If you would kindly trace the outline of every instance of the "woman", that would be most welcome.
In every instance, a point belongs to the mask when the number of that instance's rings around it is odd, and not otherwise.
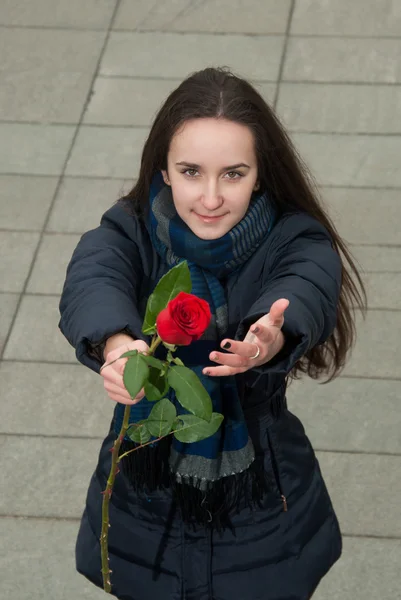
[[[137,422],[139,407],[147,407],[143,390],[132,400],[124,387],[122,375],[127,358],[112,362],[128,349],[149,350],[149,340],[141,331],[147,299],[162,275],[180,260],[187,260],[193,276],[193,293],[209,300],[214,317],[211,329],[196,345],[196,359],[190,347],[179,348],[182,359],[213,387],[215,398],[223,402],[225,417],[213,453],[209,438],[201,447],[183,448],[180,456],[193,478],[178,478],[172,465],[180,452],[173,448],[170,436],[123,459],[111,499],[109,543],[112,593],[123,600],[307,600],[341,553],[341,532],[314,453],[300,421],[286,408],[286,381],[304,372],[315,378],[325,374],[333,378],[342,368],[354,338],[353,305],[364,308],[364,290],[350,254],[321,206],[306,169],[274,114],[251,85],[226,70],[208,68],[189,77],[167,99],[155,119],[143,152],[139,178],[134,188],[103,215],[100,226],[82,236],[69,265],[60,305],[60,329],[76,350],[78,361],[102,375],[108,396],[116,403],[110,430],[101,447],[97,466],[91,480],[76,546],[77,571],[102,588],[100,556],[101,501],[111,463],[110,450],[121,426],[125,405],[132,404],[130,422]],[[234,428],[246,428],[246,445],[228,448]],[[218,474],[203,487],[198,484],[206,464]],[[126,438],[119,453],[135,446]],[[220,465],[231,460],[229,475]]]

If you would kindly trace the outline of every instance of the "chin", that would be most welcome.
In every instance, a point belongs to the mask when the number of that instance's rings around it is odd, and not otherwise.
[[[201,239],[206,240],[211,240],[218,239],[224,236],[228,231],[226,227],[222,228],[218,228],[212,227],[208,228],[197,227],[195,228],[191,228],[194,234]]]

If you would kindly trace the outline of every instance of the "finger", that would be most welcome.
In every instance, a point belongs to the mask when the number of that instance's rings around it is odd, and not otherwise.
[[[214,376],[229,376],[244,372],[249,368],[245,367],[238,367],[238,368],[227,366],[221,366],[217,367],[206,367],[203,371],[203,375]]]
[[[124,397],[121,396],[117,394],[109,394],[110,399],[116,402],[127,405],[132,405],[136,404],[140,402],[141,398],[137,398],[133,400],[129,399],[128,400]]]
[[[115,394],[127,399],[127,400],[131,400],[132,398],[128,391],[125,387],[121,388],[122,387],[109,382],[105,382],[104,386],[106,390],[109,394]],[[140,399],[144,398],[144,390],[142,389],[136,396],[135,398]]]
[[[272,330],[271,326],[262,325],[261,323],[257,323],[255,327],[254,325],[252,336],[253,336],[251,344],[255,347],[255,344],[260,347],[273,343],[276,335],[277,335],[277,330]],[[256,353],[254,351],[253,355]]]
[[[107,360],[102,366],[100,370],[100,375],[106,378],[113,378],[113,381],[117,376],[122,378],[124,371],[126,362],[128,361],[128,358],[123,358],[125,359],[118,360],[118,355],[113,358],[109,353]]]
[[[255,355],[257,349],[255,349],[255,345],[247,344],[245,345],[249,347],[248,354],[243,355],[235,354],[227,354],[216,352],[212,352],[209,357],[211,361],[224,365],[232,367],[243,367],[247,365],[250,357]]]
[[[289,301],[286,299],[280,299],[273,303],[270,309],[269,313],[269,317],[271,324],[277,327],[281,328],[284,322],[284,313],[286,309],[287,309],[289,305]]]
[[[116,370],[113,365],[102,370],[101,375],[104,379],[104,383],[108,382],[122,388],[124,387],[123,374]]]

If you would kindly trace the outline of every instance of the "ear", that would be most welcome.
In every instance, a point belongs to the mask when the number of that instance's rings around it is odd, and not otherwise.
[[[163,178],[164,181],[166,185],[171,185],[169,180],[167,170],[161,170],[161,171]]]
[[[257,181],[253,189],[254,191],[258,191],[260,188],[260,183],[258,182]]]

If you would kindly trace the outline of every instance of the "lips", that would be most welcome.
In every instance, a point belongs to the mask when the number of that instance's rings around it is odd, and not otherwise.
[[[195,212],[196,216],[197,216],[201,219],[206,222],[211,222],[219,220],[225,216],[224,214],[222,215],[215,215],[211,216],[207,215],[202,215]]]

